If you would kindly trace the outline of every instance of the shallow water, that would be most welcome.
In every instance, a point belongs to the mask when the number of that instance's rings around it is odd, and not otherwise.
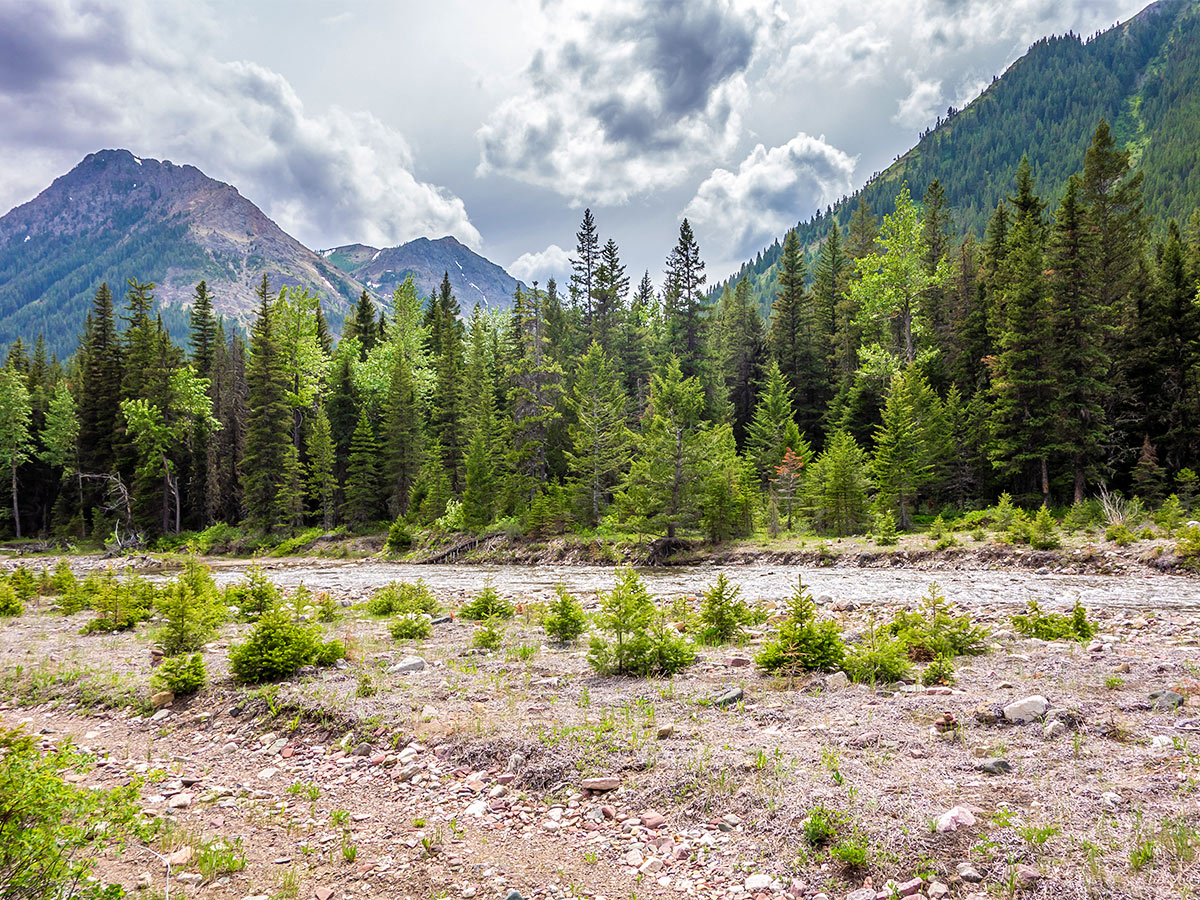
[[[745,565],[651,568],[640,570],[651,592],[660,596],[701,593],[721,572],[742,589],[742,596],[751,601],[787,598],[800,576],[816,598],[826,595],[835,600],[847,599],[861,605],[914,601],[924,594],[931,582],[937,582],[949,599],[964,605],[988,608],[1025,605],[1032,598],[1047,608],[1069,607],[1078,599],[1088,608],[1200,610],[1200,580],[1178,576],[1041,575],[1017,571],[925,571],[910,569],[842,569],[753,564]],[[420,565],[367,560],[288,559],[261,562],[274,582],[289,588],[302,583],[311,589],[361,593],[392,581],[423,580],[437,592],[468,593],[480,589],[488,579],[509,596],[545,599],[559,582],[581,598],[613,587],[613,567],[565,565]],[[215,572],[220,583],[237,579],[250,562],[227,561]]]

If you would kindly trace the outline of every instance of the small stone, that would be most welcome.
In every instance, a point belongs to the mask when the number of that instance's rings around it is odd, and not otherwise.
[[[933,722],[933,727],[940,733],[948,733],[954,731],[958,724],[957,719],[951,711],[946,711],[940,717]]]
[[[1003,708],[1003,715],[1006,720],[1018,724],[1031,722],[1042,717],[1050,707],[1049,701],[1042,695],[1033,695],[1009,704]]]
[[[633,849],[625,853],[624,862],[631,867],[638,868],[644,863],[645,859],[640,850]]]
[[[932,881],[929,886],[926,893],[930,900],[941,900],[949,896],[950,890],[947,885],[939,881]]]
[[[1185,698],[1180,694],[1171,690],[1159,690],[1151,693],[1149,697],[1152,702],[1152,708],[1158,710],[1171,710],[1183,706],[1185,702]]]
[[[717,696],[712,701],[712,705],[719,708],[722,708],[733,705],[744,699],[744,691],[740,688],[732,688]]]
[[[674,726],[671,724],[667,724],[659,727],[657,733],[657,740],[664,740],[672,736],[674,732]]]
[[[173,693],[169,691],[161,691],[152,695],[150,699],[151,706],[157,710],[162,709],[171,705],[175,699]]]
[[[171,853],[166,857],[167,863],[172,866],[177,866],[186,865],[192,859],[193,849],[189,846],[184,846]]]
[[[746,878],[744,884],[747,891],[754,892],[767,890],[770,886],[773,880],[772,875],[761,873],[755,873]]]
[[[366,742],[360,742],[355,748],[352,755],[362,757],[371,756],[372,748],[370,744]]]
[[[1016,870],[1016,877],[1019,883],[1026,889],[1033,887],[1042,877],[1040,871],[1036,868],[1027,864],[1020,864]]]
[[[1013,770],[1013,766],[1009,761],[1003,758],[990,758],[977,764],[976,768],[985,774],[994,775],[1008,774]]]
[[[968,862],[962,862],[957,864],[956,869],[957,874],[964,882],[971,883],[981,883],[984,877]]]
[[[180,793],[170,798],[168,802],[169,808],[176,809],[184,809],[190,807],[193,801],[193,795],[189,793]]]
[[[975,719],[982,724],[989,725],[993,725],[1000,721],[1004,716],[1003,709],[999,705],[993,704],[985,704],[976,708],[972,714]]]
[[[657,874],[663,867],[663,863],[661,859],[657,857],[650,857],[643,862],[638,868],[639,874]]]
[[[845,900],[876,900],[876,891],[872,888],[861,888],[846,895]]]
[[[848,677],[844,672],[838,671],[829,676],[825,681],[825,690],[839,690],[846,687],[851,683]]]
[[[916,877],[908,881],[895,885],[895,892],[901,897],[909,897],[919,892],[924,883],[920,877]]]
[[[1054,720],[1045,726],[1043,733],[1045,740],[1053,740],[1067,733],[1067,726],[1060,720]]]
[[[956,831],[959,827],[974,825],[976,821],[974,815],[967,807],[959,805],[954,807],[941,815],[936,824],[936,832],[945,833]]]
[[[137,878],[135,886],[137,890],[145,890],[151,887],[153,880],[152,874],[148,872],[142,872]]]
[[[607,792],[617,789],[620,785],[620,778],[614,775],[610,775],[583,779],[580,785],[581,789],[596,792]]]
[[[1123,662],[1116,666],[1113,671],[1119,674],[1126,674],[1130,672],[1131,668],[1130,664],[1127,662]]]
[[[1109,791],[1101,794],[1101,800],[1102,804],[1106,809],[1115,810],[1121,807],[1124,803],[1124,799],[1117,793]]]
[[[733,656],[726,659],[725,664],[729,667],[746,667],[751,665],[753,661],[749,657],[741,656]]]
[[[423,670],[426,666],[426,662],[422,657],[409,655],[404,657],[396,663],[390,666],[386,671],[390,674],[404,674]]]
[[[666,821],[665,816],[651,809],[643,812],[640,817],[641,824],[646,828],[655,829],[662,827]]]
[[[199,873],[182,873],[175,876],[177,881],[187,885],[196,886],[202,883],[204,877]]]
[[[526,900],[523,896],[518,890],[512,889],[505,895],[504,900]]]
[[[316,900],[331,900],[334,892],[332,888],[322,886],[315,888],[314,893]]]

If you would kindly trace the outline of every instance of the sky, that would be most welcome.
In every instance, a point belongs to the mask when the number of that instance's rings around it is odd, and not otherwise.
[[[357,241],[381,247],[449,233],[524,280],[566,279],[584,207],[592,208],[602,240],[615,239],[634,284],[646,269],[657,282],[685,215],[694,228],[711,282],[723,277],[794,224],[854,190],[908,149],[949,105],[964,106],[1041,36],[1071,30],[1086,36],[1134,16],[1142,0],[878,0],[856,3],[804,0],[340,0],[0,0],[0,212],[27,201],[93,151],[112,147],[197,168],[234,186],[290,233],[315,250]]]

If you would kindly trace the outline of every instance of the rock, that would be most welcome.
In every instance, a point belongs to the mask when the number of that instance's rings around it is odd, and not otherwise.
[[[941,900],[949,896],[950,890],[946,884],[936,880],[931,882],[926,892],[929,900]]]
[[[1023,888],[1027,890],[1033,887],[1042,877],[1040,871],[1036,868],[1027,864],[1022,864],[1017,867],[1015,875],[1018,882]]]
[[[1054,720],[1047,724],[1042,732],[1046,740],[1053,740],[1067,733],[1068,729],[1066,725],[1060,720]]]
[[[899,883],[894,886],[895,892],[901,897],[908,897],[918,893],[924,884],[923,879],[916,877],[906,882]]]
[[[170,710],[166,708],[162,708],[153,713],[149,720],[150,723],[156,723],[162,721],[170,716],[171,714]]]
[[[838,671],[829,676],[825,681],[825,686],[826,690],[839,690],[847,687],[850,683],[849,677],[844,672]]]
[[[1046,713],[1050,706],[1049,701],[1041,695],[1032,695],[1009,704],[1003,707],[1003,715],[1006,720],[1018,724],[1028,723],[1040,718]]]
[[[964,882],[977,884],[983,882],[983,876],[968,862],[962,862],[957,864],[956,871],[958,875]]]
[[[1003,708],[997,704],[983,704],[975,709],[972,714],[975,719],[982,724],[989,725],[993,725],[999,722],[1004,716]]]
[[[620,785],[620,780],[616,775],[605,776],[588,778],[583,780],[580,785],[582,789],[594,792],[605,792],[617,789]]]
[[[657,874],[663,867],[663,863],[661,859],[657,857],[650,857],[644,861],[642,865],[638,867],[639,874]]]
[[[666,820],[665,816],[652,809],[650,809],[643,812],[640,817],[641,824],[645,827],[651,829],[656,829],[661,827],[665,824]]]
[[[735,704],[744,699],[744,691],[740,688],[732,688],[712,699],[712,705],[719,708],[723,708]]]
[[[857,605],[851,600],[847,598],[839,598],[838,600],[834,601],[831,607],[833,611],[844,612],[849,612],[857,609]]]
[[[640,850],[632,849],[625,854],[624,859],[625,864],[635,868],[639,867],[644,863],[645,859]]]
[[[772,876],[768,874],[758,873],[748,876],[745,880],[744,885],[746,890],[753,893],[766,890],[769,888],[773,880]]]
[[[945,711],[942,716],[937,719],[933,722],[933,726],[938,732],[943,734],[953,732],[958,725],[958,721],[951,711]]]
[[[161,691],[152,695],[150,699],[150,704],[154,709],[159,710],[170,706],[175,699],[174,694],[170,691]]]
[[[1003,758],[991,758],[981,762],[976,765],[977,770],[990,775],[998,775],[1010,773],[1013,769],[1012,764],[1007,760]]]
[[[334,892],[332,888],[322,886],[315,888],[314,893],[316,900],[330,900]]]
[[[153,877],[151,873],[147,872],[142,872],[137,878],[135,886],[137,890],[145,890],[151,887],[153,882]]]
[[[508,891],[503,900],[525,900],[524,896],[518,891],[514,889]]]
[[[940,833],[946,833],[955,831],[964,826],[973,826],[977,821],[968,807],[959,805],[954,807],[941,815],[938,819],[936,825],[936,831]]]
[[[876,900],[876,891],[872,888],[861,888],[846,895],[845,900]]]
[[[1112,810],[1118,809],[1124,805],[1124,799],[1117,793],[1109,791],[1101,794],[1101,802],[1105,809]]]
[[[360,742],[355,748],[352,755],[360,757],[365,757],[370,756],[372,752],[372,748],[370,744],[366,742]]]
[[[186,885],[197,886],[201,884],[203,880],[203,876],[199,873],[182,873],[175,876],[177,881]]]
[[[1127,662],[1123,662],[1115,667],[1113,671],[1119,674],[1128,674],[1131,670],[1131,665]]]
[[[868,731],[860,734],[851,739],[850,744],[853,748],[862,749],[872,745],[878,744],[881,739],[880,733],[872,731]]]
[[[1152,708],[1158,710],[1170,710],[1183,706],[1185,702],[1185,698],[1177,692],[1170,690],[1160,690],[1150,693],[1149,698],[1152,702]]]
[[[674,732],[674,725],[668,724],[659,727],[656,736],[658,740],[664,740],[672,736]]]
[[[726,659],[725,664],[729,667],[747,667],[751,665],[753,661],[749,657],[743,656],[733,656]]]
[[[387,672],[390,674],[402,674],[420,671],[426,668],[426,662],[422,657],[410,655],[404,657],[396,663],[388,667]]]
[[[172,866],[177,866],[186,865],[192,859],[193,851],[191,847],[186,845],[167,855],[166,859],[168,864]]]
[[[506,767],[506,772],[513,774],[518,773],[525,764],[526,760],[525,756],[519,752],[514,752],[509,758]]]
[[[190,807],[193,801],[193,795],[189,793],[180,793],[170,798],[168,802],[169,808],[176,809],[184,809]]]

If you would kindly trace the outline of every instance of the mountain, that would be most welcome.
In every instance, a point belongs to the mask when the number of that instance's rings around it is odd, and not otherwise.
[[[1012,192],[1016,168],[1023,154],[1028,154],[1041,196],[1054,206],[1071,173],[1081,170],[1085,152],[1100,119],[1104,117],[1144,178],[1146,211],[1160,227],[1170,216],[1184,221],[1200,204],[1200,168],[1194,164],[1200,141],[1200,3],[1195,0],[1159,0],[1127,22],[1085,40],[1073,34],[1041,39],[963,110],[953,109],[888,169],[873,176],[859,192],[796,227],[802,244],[811,255],[836,219],[844,229],[861,196],[879,217],[891,211],[894,198],[905,181],[918,201],[934,178],[944,187],[958,232],[980,235],[998,202]],[[726,282],[715,284],[713,294],[745,277],[761,307],[768,310],[776,289],[775,266],[781,248],[777,240]]]
[[[0,345],[43,332],[51,349],[62,355],[72,350],[97,286],[106,280],[119,299],[128,277],[155,282],[164,320],[179,340],[186,331],[186,312],[196,282],[207,279],[217,312],[244,325],[251,319],[255,305],[254,289],[265,272],[275,290],[287,284],[305,286],[321,294],[331,326],[336,328],[363,288],[355,279],[290,236],[233,187],[210,178],[193,166],[137,157],[125,150],[105,150],[91,154],[35,198],[0,217]]]
[[[482,303],[485,307],[506,308],[510,306],[519,282],[498,265],[475,253],[450,235],[436,240],[420,238],[396,247],[381,249],[355,244],[320,251],[320,255],[383,297],[387,297],[411,273],[422,297],[437,292],[445,273],[449,275],[453,290],[464,311]]]

